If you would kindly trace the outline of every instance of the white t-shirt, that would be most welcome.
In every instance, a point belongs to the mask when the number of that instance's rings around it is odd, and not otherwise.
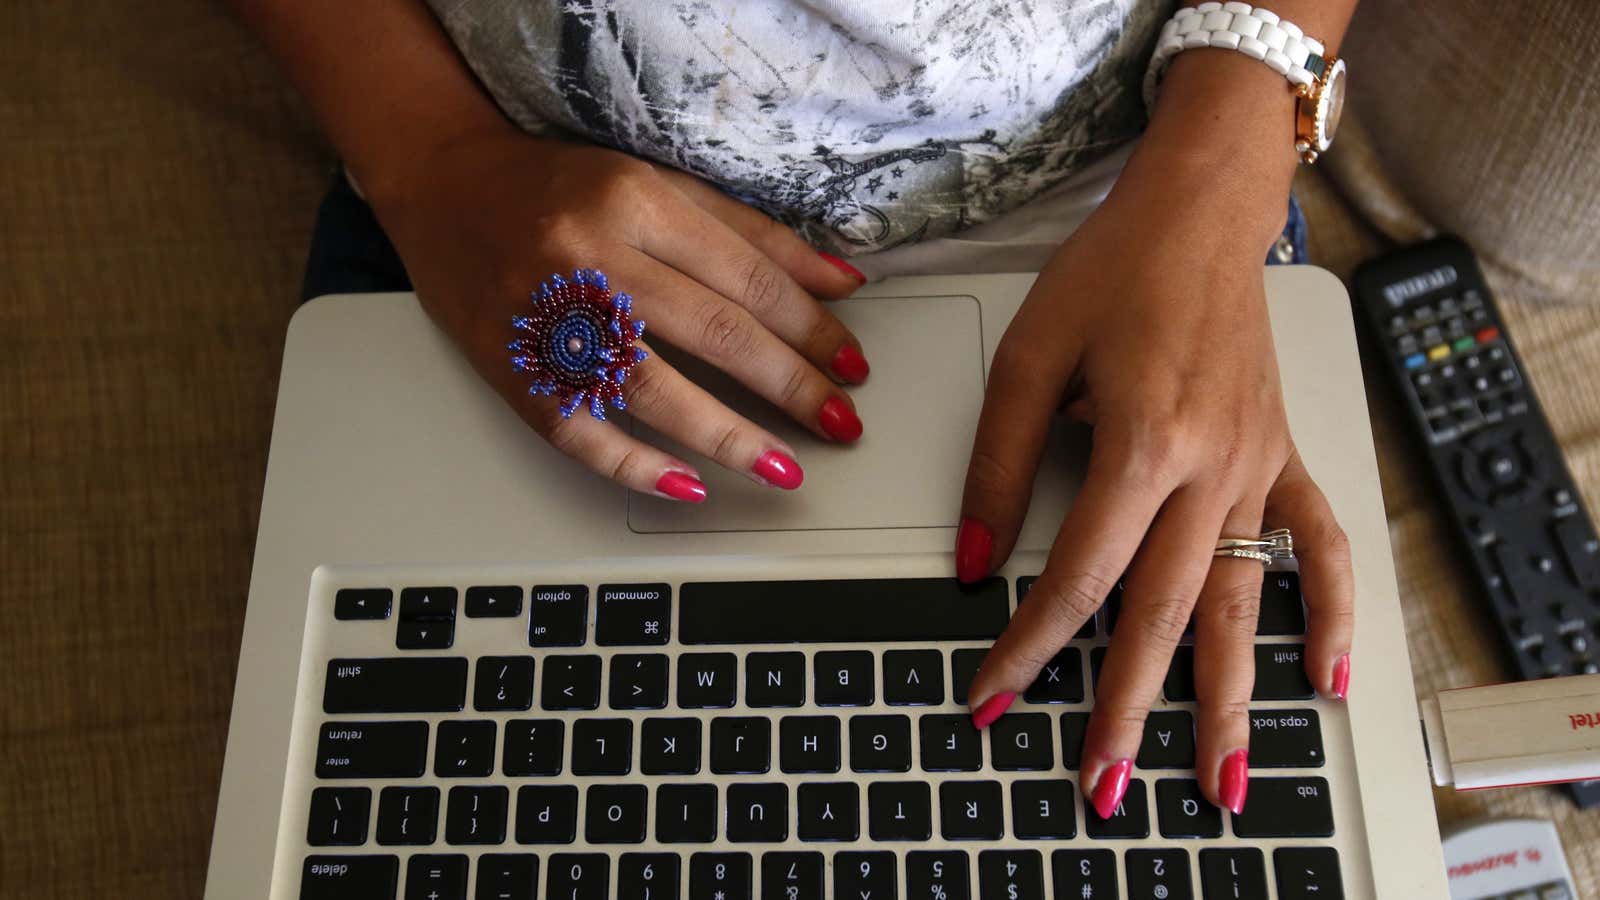
[[[1157,30],[1175,4],[1168,0],[428,0],[461,53],[504,112],[528,132],[582,137],[701,176],[791,225],[820,248],[851,258],[870,274],[1034,268],[1103,196],[1145,120],[1139,88]]]

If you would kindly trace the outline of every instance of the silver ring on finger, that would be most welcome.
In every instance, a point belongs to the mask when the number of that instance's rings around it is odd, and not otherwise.
[[[605,275],[597,269],[579,268],[570,282],[556,273],[531,293],[532,312],[511,318],[515,336],[507,346],[514,370],[532,377],[529,395],[556,397],[562,417],[568,417],[585,404],[593,417],[605,422],[607,406],[622,411],[627,405],[621,390],[632,368],[648,356],[645,350],[634,345],[644,332],[645,322],[632,319],[632,299],[627,293],[613,293]]]
[[[1266,566],[1277,560],[1293,558],[1294,554],[1292,534],[1286,527],[1262,533],[1258,538],[1222,538],[1216,544],[1213,555],[1216,558],[1239,558],[1256,560]]]

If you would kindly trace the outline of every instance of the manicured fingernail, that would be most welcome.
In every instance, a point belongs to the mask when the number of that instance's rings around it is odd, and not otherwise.
[[[839,442],[853,442],[861,437],[863,430],[861,421],[852,407],[842,397],[830,396],[823,404],[819,411],[819,425],[828,436]]]
[[[668,471],[659,478],[655,486],[656,491],[675,500],[696,503],[704,502],[707,497],[706,486],[698,479],[682,472]]]
[[[870,366],[861,351],[853,345],[845,344],[839,349],[834,358],[831,365],[833,372],[846,381],[855,384],[859,384],[865,381],[870,371]]]
[[[752,472],[765,483],[787,490],[793,490],[799,487],[803,480],[804,474],[798,463],[788,455],[776,450],[771,450],[761,454],[752,467]]]
[[[1350,673],[1350,659],[1348,653],[1341,656],[1334,664],[1332,675],[1332,689],[1335,697],[1341,700],[1346,700],[1348,696]]]
[[[1101,819],[1109,819],[1117,809],[1127,791],[1133,763],[1131,759],[1122,759],[1103,771],[1095,788],[1092,800],[1096,812]]]
[[[972,517],[963,517],[958,528],[956,547],[956,566],[958,579],[963,582],[976,582],[989,574],[993,540],[992,530],[986,524]]]
[[[981,730],[987,727],[999,718],[1012,704],[1016,696],[1014,692],[1002,692],[991,697],[972,712],[971,720],[975,729]]]
[[[1226,756],[1221,765],[1219,775],[1219,796],[1224,806],[1237,815],[1241,813],[1244,807],[1248,788],[1248,752],[1244,749],[1239,749]]]
[[[819,255],[826,261],[855,280],[860,284],[865,284],[867,280],[866,276],[856,268],[844,260],[831,254],[819,251]]]

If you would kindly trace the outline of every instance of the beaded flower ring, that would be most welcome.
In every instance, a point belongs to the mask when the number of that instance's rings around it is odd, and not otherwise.
[[[533,314],[513,316],[512,326],[520,335],[508,345],[515,370],[533,376],[529,395],[558,397],[561,415],[568,417],[585,402],[594,418],[605,421],[607,404],[620,411],[627,408],[621,389],[632,368],[647,357],[646,351],[633,345],[644,332],[645,322],[631,319],[632,298],[624,292],[613,295],[606,276],[597,269],[579,269],[570,281],[555,273],[532,294]]]

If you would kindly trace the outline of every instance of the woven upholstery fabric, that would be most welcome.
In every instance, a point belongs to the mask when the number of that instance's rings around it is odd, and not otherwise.
[[[203,883],[285,327],[293,312],[309,226],[333,159],[269,60],[219,6],[198,0],[127,4],[71,0],[0,2],[0,412],[0,810],[0,898],[196,898]],[[1380,386],[1372,391],[1375,423],[1419,691],[1493,679],[1500,672],[1489,632],[1480,625],[1422,478]],[[1540,391],[1593,509],[1600,500],[1600,390],[1586,374],[1600,369],[1600,310],[1536,302],[1491,269]],[[1342,273],[1381,244],[1354,209],[1369,210],[1393,234],[1408,214],[1369,165],[1351,165],[1337,188],[1315,172],[1300,187],[1312,222],[1313,258]],[[1577,814],[1551,790],[1438,796],[1448,821],[1486,814],[1540,814],[1559,821],[1584,897],[1600,897],[1600,813]],[[1412,84],[1431,70],[1417,68],[1391,84]],[[1378,15],[1387,0],[1365,0]]]

